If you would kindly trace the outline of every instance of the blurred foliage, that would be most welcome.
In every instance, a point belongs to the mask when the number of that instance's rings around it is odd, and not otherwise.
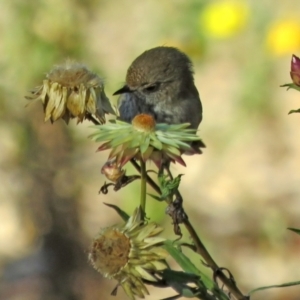
[[[289,81],[290,55],[300,53],[300,11],[298,0],[288,0],[283,2],[242,0],[204,1],[110,1],[13,0],[0,2],[0,117],[0,174],[2,183],[0,187],[0,271],[2,275],[0,287],[0,299],[98,299],[103,295],[109,295],[114,287],[105,281],[87,265],[85,254],[91,239],[103,225],[114,222],[117,214],[111,214],[101,202],[120,203],[130,212],[135,205],[136,190],[128,189],[124,200],[116,192],[104,197],[97,194],[103,180],[99,171],[105,159],[95,152],[95,146],[87,138],[90,132],[89,124],[78,126],[74,124],[67,128],[64,124],[44,124],[41,105],[25,107],[24,96],[30,88],[37,85],[52,66],[69,58],[87,63],[90,68],[106,79],[108,95],[122,85],[128,65],[140,52],[158,45],[176,46],[189,55],[195,64],[195,76],[204,107],[204,120],[199,133],[208,147],[200,158],[186,158],[187,168],[174,167],[176,172],[186,174],[182,178],[183,193],[190,216],[198,222],[200,234],[218,262],[232,271],[244,290],[248,291],[258,286],[292,281],[299,277],[299,239],[283,229],[289,226],[299,228],[300,164],[300,143],[297,137],[298,114],[287,117],[290,107],[297,107],[300,98],[297,91],[286,92],[278,86]],[[298,299],[299,287],[263,292],[264,299]],[[165,206],[150,199],[152,220],[163,222]],[[160,297],[170,296],[167,290],[160,292]],[[150,299],[158,299],[152,290]],[[122,292],[115,299],[124,299]],[[196,264],[195,257],[189,257]]]

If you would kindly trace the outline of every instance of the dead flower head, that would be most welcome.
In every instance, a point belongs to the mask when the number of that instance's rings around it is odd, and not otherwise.
[[[94,73],[88,70],[84,65],[69,61],[62,65],[55,66],[47,75],[42,85],[37,87],[31,91],[31,95],[25,97],[30,100],[41,100],[44,107],[45,117],[45,121],[51,120],[53,122],[61,118],[65,120],[67,124],[71,118],[77,118],[78,122],[82,122],[87,115],[95,116],[101,123],[105,123],[105,114],[109,113],[114,114],[115,113],[108,99],[105,94],[103,80]]]
[[[108,278],[117,280],[131,300],[137,296],[142,298],[149,293],[142,279],[155,282],[157,280],[153,273],[166,269],[165,259],[168,255],[167,251],[159,246],[165,239],[156,236],[164,229],[153,223],[143,223],[141,209],[136,209],[133,214],[123,226],[114,226],[103,229],[93,242],[89,255],[89,259],[94,268],[104,276]]]
[[[119,179],[125,175],[126,171],[119,166],[118,165],[115,159],[111,159],[106,162],[101,169],[101,173],[105,175],[107,179],[113,182],[117,182]]]
[[[173,162],[177,162],[185,166],[185,164],[181,156],[184,153],[202,153],[199,148],[204,147],[204,145],[196,134],[194,129],[189,129],[190,123],[169,125],[170,124],[156,124],[152,116],[145,114],[140,114],[133,118],[132,125],[118,120],[113,123],[106,124],[101,126],[94,126],[98,130],[90,137],[97,142],[104,142],[98,149],[99,151],[111,149],[109,159],[115,158],[118,166],[122,168],[130,159],[135,158],[146,160],[150,159],[160,166],[164,159],[168,159]],[[193,148],[192,142],[200,142],[197,149]]]

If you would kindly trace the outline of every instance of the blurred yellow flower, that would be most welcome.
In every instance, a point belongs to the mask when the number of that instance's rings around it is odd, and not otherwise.
[[[240,31],[245,25],[248,19],[249,9],[245,1],[240,0],[238,1],[229,0],[225,1],[219,1],[208,4],[201,12],[199,22],[200,30],[205,32],[207,35],[218,38],[226,38],[234,35]]]
[[[288,54],[292,54],[293,52],[297,52],[300,48],[300,21],[294,20],[282,20],[274,23],[270,25],[267,35],[266,42],[268,51],[277,56]]]

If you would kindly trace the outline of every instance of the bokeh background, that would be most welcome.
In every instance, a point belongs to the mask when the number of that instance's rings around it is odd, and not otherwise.
[[[300,280],[300,237],[289,231],[286,227],[300,227],[300,143],[299,134],[300,114],[288,115],[289,110],[300,107],[300,94],[294,90],[287,91],[279,85],[291,82],[289,75],[291,54],[300,54],[300,6],[298,0],[273,1],[230,0],[218,1],[191,0],[187,1],[89,0],[1,0],[0,5],[0,282],[0,300],[72,300],[125,299],[122,289],[113,299],[110,294],[116,283],[105,279],[87,263],[87,252],[92,239],[100,229],[120,221],[116,213],[102,203],[107,202],[118,205],[130,213],[137,204],[138,183],[134,184],[117,193],[111,191],[107,196],[97,194],[104,181],[100,169],[106,158],[105,153],[95,153],[97,145],[87,138],[92,131],[88,122],[78,125],[73,121],[68,127],[61,120],[54,124],[44,123],[41,103],[28,105],[24,97],[30,89],[41,83],[46,73],[56,64],[62,63],[68,58],[82,62],[105,79],[107,96],[116,104],[117,99],[111,94],[122,86],[128,66],[134,58],[145,50],[160,45],[175,46],[188,54],[195,65],[195,80],[200,93],[204,109],[204,117],[199,133],[207,146],[202,156],[186,157],[187,167],[173,166],[174,174],[183,173],[181,189],[190,219],[218,264],[231,270],[239,286],[245,293],[260,286]],[[175,239],[170,219],[164,215],[165,205],[148,199],[149,217],[165,226],[165,235]],[[251,299],[300,299],[300,286],[263,292],[254,295]],[[157,290],[150,288],[151,294],[147,299],[157,299],[173,295],[170,289]],[[187,252],[196,265],[201,267],[200,261]]]

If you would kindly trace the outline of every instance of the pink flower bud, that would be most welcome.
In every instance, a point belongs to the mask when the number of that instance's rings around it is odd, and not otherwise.
[[[291,65],[291,70],[290,75],[294,84],[298,86],[300,86],[300,58],[295,55],[292,56]]]

